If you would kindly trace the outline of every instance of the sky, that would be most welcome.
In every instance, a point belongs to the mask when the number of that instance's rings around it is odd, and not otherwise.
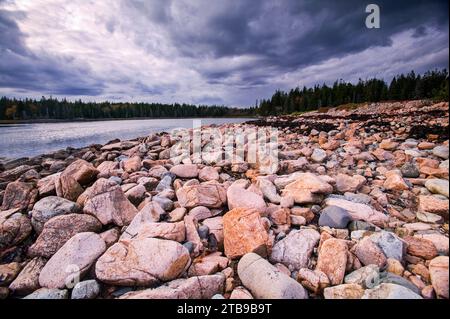
[[[374,77],[390,81],[394,75],[415,70],[417,74],[436,68],[449,68],[449,31],[448,0],[372,0],[368,1],[354,0],[339,1],[325,0],[121,0],[0,0],[0,95],[19,98],[48,96],[89,101],[112,101],[213,104],[241,107],[254,106],[257,99],[270,97],[275,90],[332,83],[338,79],[354,82]],[[367,29],[366,24],[366,6],[372,2],[380,7],[380,28]]]

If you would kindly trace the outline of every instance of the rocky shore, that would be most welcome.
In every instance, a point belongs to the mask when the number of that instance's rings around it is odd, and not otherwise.
[[[216,128],[220,130],[244,128],[279,128],[278,166],[272,175],[262,172],[258,163],[221,161],[197,164],[192,156],[171,157],[171,149],[179,142],[176,136],[160,133],[127,141],[114,140],[104,145],[93,145],[80,149],[67,149],[33,158],[3,161],[0,166],[0,298],[56,299],[135,298],[201,298],[250,299],[254,298],[383,299],[389,298],[420,299],[449,298],[449,176],[448,103],[432,103],[428,101],[371,104],[353,110],[331,109],[325,113],[313,112],[298,116],[273,117],[241,124],[226,124]],[[202,145],[206,145],[211,137],[205,136]]]

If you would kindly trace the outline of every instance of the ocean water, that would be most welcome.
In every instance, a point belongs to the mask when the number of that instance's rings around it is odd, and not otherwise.
[[[144,120],[126,120],[79,122],[49,123],[23,124],[11,125],[0,125],[0,158],[8,158],[31,157],[52,152],[69,147],[79,148],[94,144],[103,144],[111,140],[118,138],[123,140],[146,136],[155,132],[169,131],[175,128],[193,128],[194,119],[146,119]],[[241,123],[252,119],[244,118],[205,118],[200,120],[202,125],[220,124],[229,123]]]

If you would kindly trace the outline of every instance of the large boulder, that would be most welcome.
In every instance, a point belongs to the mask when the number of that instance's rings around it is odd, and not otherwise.
[[[228,188],[227,192],[227,196],[228,206],[230,210],[237,208],[242,208],[253,209],[257,210],[261,214],[265,214],[267,206],[262,196],[259,195],[238,185],[233,185]]]
[[[73,202],[63,198],[54,196],[50,196],[44,198],[40,200],[35,204],[31,213],[31,222],[35,231],[39,234],[43,228],[45,223],[53,217],[66,214],[77,213],[81,211],[81,207],[77,204]]]
[[[308,267],[308,262],[314,249],[319,242],[320,234],[316,231],[312,229],[303,229],[299,230],[293,230],[284,238],[276,243],[273,247],[270,257],[270,261],[274,263],[281,263],[293,270],[297,270]]]
[[[229,258],[233,259],[238,258],[250,252],[255,252],[263,256],[267,256],[269,249],[269,240],[268,233],[261,219],[259,212],[253,209],[237,208],[230,211],[224,215],[223,220],[224,244],[225,255]]]
[[[84,160],[80,159],[71,164],[61,173],[59,177],[55,182],[56,188],[56,192],[58,196],[68,199],[72,201],[76,201],[78,197],[83,191],[82,186],[87,185],[94,180],[99,172],[93,165]]]
[[[120,299],[211,299],[214,295],[223,293],[225,285],[225,276],[219,272],[218,274],[203,276],[192,277],[185,279],[180,279],[174,280],[166,284],[153,289],[149,289],[132,292],[127,293],[120,297]]]
[[[0,252],[5,249],[12,247],[20,243],[27,238],[30,234],[32,230],[31,222],[29,218],[23,214],[19,212],[19,209],[13,209],[9,210],[0,212]]]
[[[183,207],[188,208],[193,208],[199,206],[204,206],[210,208],[219,208],[223,206],[227,201],[226,190],[224,186],[218,183],[203,183],[201,184],[181,187],[176,193],[178,200],[179,204]]]
[[[99,232],[102,227],[101,223],[94,217],[86,214],[69,214],[55,217],[46,222],[42,231],[33,245],[29,248],[28,253],[31,256],[39,256],[49,258],[55,254],[65,243],[77,233],[88,232]]]
[[[448,299],[449,297],[449,256],[440,256],[431,260],[429,266],[429,270],[432,284],[437,296]]]
[[[92,215],[98,218],[103,225],[113,223],[119,226],[123,226],[127,225],[131,222],[138,212],[136,208],[126,197],[120,186],[113,182],[102,179],[99,179],[92,187],[88,198],[85,203],[84,210],[83,208],[84,213]],[[106,190],[103,192],[97,192],[97,187],[99,191]]]
[[[322,200],[322,196],[325,194],[329,194],[333,192],[333,187],[328,183],[319,177],[311,173],[301,173],[296,175],[296,179],[285,187],[282,192],[283,197],[289,196],[294,198],[295,203],[299,204],[318,203]]]
[[[383,283],[371,289],[367,289],[361,299],[422,299],[422,297],[411,290],[403,286],[395,284],[389,283]]]
[[[39,282],[42,287],[51,288],[57,288],[61,289],[70,285],[75,281],[83,276],[97,259],[106,249],[105,243],[99,235],[91,232],[86,232],[77,234],[67,241],[50,259],[41,271],[39,278]]]
[[[237,269],[239,278],[244,286],[250,291],[255,298],[262,299],[308,299],[308,294],[301,284],[272,265],[265,259],[254,253],[248,253],[240,259]]]
[[[348,248],[346,243],[343,240],[331,238],[322,243],[319,253],[316,269],[317,270],[321,271],[327,275],[330,281],[331,285],[340,285],[343,281],[346,269],[348,254]]]
[[[191,261],[188,250],[182,245],[176,242],[172,241],[153,238],[137,238],[135,239],[127,239],[121,240],[109,248],[104,255],[98,259],[95,269],[97,278],[102,281],[109,284],[130,286],[131,285],[138,285],[145,286],[155,284],[164,281],[169,281],[177,278],[187,269]]]
[[[37,196],[37,189],[34,188],[32,184],[16,181],[8,184],[6,188],[5,192],[3,196],[3,202],[0,210],[18,209],[22,211],[31,210],[32,207]]]
[[[196,164],[179,164],[181,165],[176,165],[171,168],[170,172],[181,178],[195,178],[199,175],[199,170]]]
[[[20,295],[24,295],[29,294],[36,290],[40,288],[39,281],[39,276],[42,269],[45,265],[47,261],[45,258],[37,257],[29,261],[22,270],[13,282],[10,284],[9,289],[16,294]]]
[[[341,198],[330,197],[325,200],[325,206],[336,206],[346,210],[351,215],[353,220],[361,220],[373,223],[377,225],[383,225],[388,221],[388,216],[383,214],[383,213],[374,209],[368,205],[351,201]]]

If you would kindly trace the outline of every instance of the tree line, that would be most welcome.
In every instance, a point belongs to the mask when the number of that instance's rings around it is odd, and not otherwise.
[[[421,75],[417,75],[412,71],[406,75],[402,74],[395,76],[389,84],[382,80],[374,78],[367,80],[360,80],[355,84],[349,83],[342,80],[336,81],[331,87],[324,84],[321,86],[317,85],[312,88],[305,88],[301,89],[298,87],[287,92],[281,90],[277,90],[270,99],[264,99],[257,103],[258,108],[257,113],[264,116],[270,115],[287,114],[316,110],[323,107],[335,107],[340,105],[366,102],[393,101],[419,99],[432,99],[440,101],[448,101],[449,97],[449,74],[447,69],[429,71]]]
[[[65,99],[59,100],[51,97],[49,98],[43,97],[39,100],[33,99],[19,99],[3,97],[0,100],[0,120],[19,120],[52,119],[66,120],[77,119],[142,118],[160,118],[205,117],[231,117],[250,116],[255,114],[256,110],[253,108],[242,109],[223,106],[211,105],[213,106],[185,104],[139,103],[83,102],[80,100],[72,102]]]

